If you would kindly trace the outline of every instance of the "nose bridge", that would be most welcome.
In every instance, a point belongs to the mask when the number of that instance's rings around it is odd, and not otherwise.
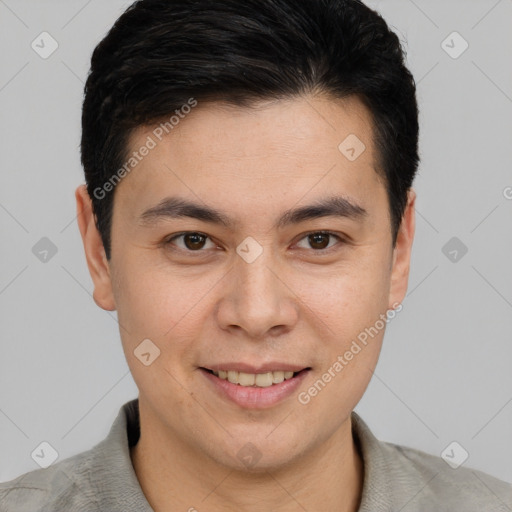
[[[242,261],[237,262],[234,273],[237,284],[236,288],[237,292],[237,301],[241,303],[245,300],[246,302],[251,303],[258,299],[270,306],[272,302],[275,302],[279,300],[277,296],[280,292],[275,274],[270,270],[272,267],[272,258],[268,256],[269,249],[264,257],[263,253],[256,261],[249,263]]]
[[[278,266],[270,248],[265,248],[257,258],[252,261],[246,259],[242,256],[238,257],[230,274],[231,283],[226,289],[219,312],[219,320],[224,327],[235,326],[241,327],[248,334],[255,337],[261,336],[274,327],[290,327],[296,320],[297,312],[292,299],[292,295],[278,277],[276,270]]]

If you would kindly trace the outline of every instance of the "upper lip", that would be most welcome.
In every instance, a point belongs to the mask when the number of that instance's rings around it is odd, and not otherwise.
[[[288,371],[297,372],[310,367],[303,365],[299,365],[281,362],[270,362],[257,365],[240,362],[226,362],[224,363],[213,364],[208,366],[203,366],[203,368],[219,372],[219,370],[230,371],[235,371],[252,374],[260,374],[277,371]]]

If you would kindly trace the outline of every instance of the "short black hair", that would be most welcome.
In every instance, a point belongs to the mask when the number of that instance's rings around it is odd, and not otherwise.
[[[191,101],[216,101],[247,107],[262,100],[276,100],[320,92],[332,98],[358,97],[371,112],[373,137],[377,152],[375,170],[386,186],[394,247],[407,201],[407,196],[418,167],[418,115],[415,80],[405,64],[405,53],[396,34],[391,31],[381,15],[358,0],[137,0],[123,13],[93,52],[90,70],[85,87],[82,117],[81,158],[95,219],[108,259],[111,255],[111,224],[115,187],[106,185],[129,158],[127,144],[134,129],[165,118]]]

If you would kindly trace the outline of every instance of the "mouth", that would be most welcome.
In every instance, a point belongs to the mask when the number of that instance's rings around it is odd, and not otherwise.
[[[305,372],[310,370],[310,367],[304,368],[298,371],[279,370],[260,373],[250,373],[233,370],[217,370],[201,367],[201,369],[217,377],[222,380],[228,381],[232,384],[244,387],[257,387],[262,388],[274,386],[288,380],[292,379]]]
[[[239,369],[228,368],[220,366],[214,368],[198,367],[200,373],[204,376],[207,387],[220,399],[243,409],[261,410],[276,406],[297,393],[312,369],[311,367],[302,368],[286,366],[281,370],[276,364],[269,368],[250,368],[244,365],[237,365]],[[241,366],[245,366],[243,371],[239,371]],[[250,373],[246,370],[251,370],[258,373]]]

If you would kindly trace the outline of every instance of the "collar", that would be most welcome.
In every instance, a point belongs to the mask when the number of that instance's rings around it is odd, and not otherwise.
[[[94,483],[100,490],[105,488],[107,479],[109,480],[108,488],[117,491],[105,493],[105,499],[102,505],[111,512],[123,512],[130,506],[135,510],[143,512],[153,512],[142,491],[131,461],[130,450],[138,441],[140,436],[139,398],[126,402],[121,408],[113,424],[107,437],[96,446],[95,450],[101,460],[100,467],[105,467],[105,473],[98,471],[95,475],[91,475],[91,479],[97,479]],[[363,460],[364,472],[364,478],[361,502],[358,512],[372,512],[390,510],[392,491],[389,478],[386,476],[390,470],[383,443],[374,436],[367,425],[357,413],[352,412],[351,417],[353,438],[357,448]]]

